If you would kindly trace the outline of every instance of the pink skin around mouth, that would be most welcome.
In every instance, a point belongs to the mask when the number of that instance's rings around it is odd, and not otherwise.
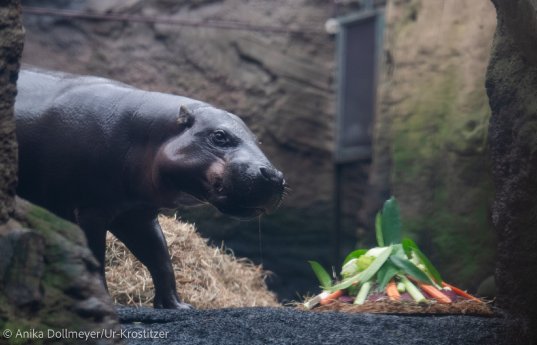
[[[216,190],[215,190],[217,193],[222,192],[223,185],[222,184],[223,177],[225,168],[225,163],[221,160],[220,160],[213,162],[209,167],[206,172],[207,180],[211,186],[215,186]]]

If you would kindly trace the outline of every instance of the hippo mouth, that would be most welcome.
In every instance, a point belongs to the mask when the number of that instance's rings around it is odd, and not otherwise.
[[[266,209],[261,208],[239,207],[224,208],[220,207],[220,208],[217,207],[219,211],[231,217],[236,218],[240,220],[249,220],[260,216],[267,213]]]
[[[253,219],[265,214],[269,214],[273,213],[277,209],[278,209],[282,202],[284,194],[282,193],[276,198],[271,202],[266,204],[262,206],[244,206],[240,204],[234,202],[227,196],[218,196],[212,200],[209,200],[210,203],[222,213],[231,217],[241,220],[248,220]]]

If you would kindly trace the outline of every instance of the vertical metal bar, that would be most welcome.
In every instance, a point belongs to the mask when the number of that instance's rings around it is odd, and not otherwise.
[[[332,266],[338,267],[340,260],[341,238],[341,180],[342,164],[336,163],[334,165],[334,216],[333,214],[334,228],[332,234]]]
[[[344,102],[342,95],[346,80],[345,70],[346,62],[346,40],[347,33],[345,27],[340,27],[337,33],[336,40],[336,51],[337,71],[336,69],[337,76],[336,93],[337,97],[336,104],[336,124],[335,128],[336,132],[334,137],[335,141],[335,149],[334,154],[336,165],[342,150],[341,137],[341,133],[343,129],[342,122],[343,122]]]
[[[373,79],[374,95],[373,93],[374,101],[373,99],[374,104],[372,118],[373,116],[371,125],[374,127],[379,107],[378,98],[379,87],[381,79],[381,73],[384,63],[384,35],[385,19],[383,10],[376,11],[375,26],[375,43],[376,45],[375,50],[374,81]]]
[[[342,208],[343,171],[348,160],[343,160],[346,156],[342,154],[344,150],[341,134],[344,129],[343,116],[345,110],[345,103],[343,97],[343,92],[346,82],[346,75],[345,70],[347,62],[347,49],[348,39],[346,26],[353,22],[363,20],[369,18],[374,17],[375,33],[375,56],[373,84],[372,86],[375,90],[373,97],[373,114],[370,115],[374,118],[377,108],[376,100],[377,98],[376,91],[378,87],[379,79],[379,71],[381,67],[383,49],[384,11],[374,11],[374,0],[363,0],[362,15],[355,16],[351,18],[342,19],[341,23],[341,27],[337,35],[336,55],[337,67],[337,99],[335,144],[334,157],[333,200],[334,204],[333,217],[333,226],[331,238],[332,246],[332,255],[333,265],[337,266],[340,264],[343,233]],[[352,161],[363,158],[353,157]]]
[[[334,171],[333,196],[334,207],[333,214],[333,226],[331,239],[332,243],[332,265],[336,266],[339,265],[339,261],[341,241],[341,168],[341,164],[339,161],[339,157],[342,150],[341,133],[343,129],[342,127],[344,107],[344,102],[342,94],[345,83],[346,47],[346,31],[342,26],[337,34],[336,41],[336,60],[338,64],[337,69],[337,77],[336,92],[337,96],[336,107],[336,125],[334,159],[333,173]]]

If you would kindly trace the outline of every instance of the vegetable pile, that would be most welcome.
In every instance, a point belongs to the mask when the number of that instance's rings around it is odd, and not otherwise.
[[[309,262],[323,289],[322,293],[308,300],[303,304],[306,309],[329,307],[351,311],[349,308],[341,308],[342,305],[362,306],[367,305],[390,305],[390,308],[382,308],[378,312],[420,312],[420,308],[426,312],[492,314],[489,306],[481,300],[445,282],[438,271],[413,240],[401,237],[401,225],[399,209],[396,201],[393,197],[384,203],[382,211],[377,214],[375,224],[378,247],[353,251],[344,260],[340,274],[341,278],[335,282],[324,268],[316,261]],[[375,308],[358,308],[358,311],[375,312]],[[405,306],[404,310],[392,307],[395,306]]]

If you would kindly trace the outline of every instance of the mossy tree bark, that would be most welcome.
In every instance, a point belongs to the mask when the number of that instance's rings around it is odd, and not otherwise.
[[[493,0],[497,10],[498,22],[487,77],[487,90],[492,111],[489,140],[496,193],[492,216],[493,222],[498,234],[498,261],[496,274],[498,286],[498,304],[510,312],[523,317],[527,322],[527,333],[533,343],[537,343],[537,279],[536,273],[537,268],[537,226],[535,221],[537,213],[537,27],[537,2],[533,0]]]
[[[19,62],[22,53],[23,45],[23,32],[20,20],[19,5],[17,0],[9,0],[0,2],[0,16],[2,24],[0,28],[0,148],[0,223],[6,222],[13,211],[14,205],[14,200],[17,177],[17,146],[15,134],[15,122],[13,116],[13,112],[16,90],[15,82],[18,76]]]

